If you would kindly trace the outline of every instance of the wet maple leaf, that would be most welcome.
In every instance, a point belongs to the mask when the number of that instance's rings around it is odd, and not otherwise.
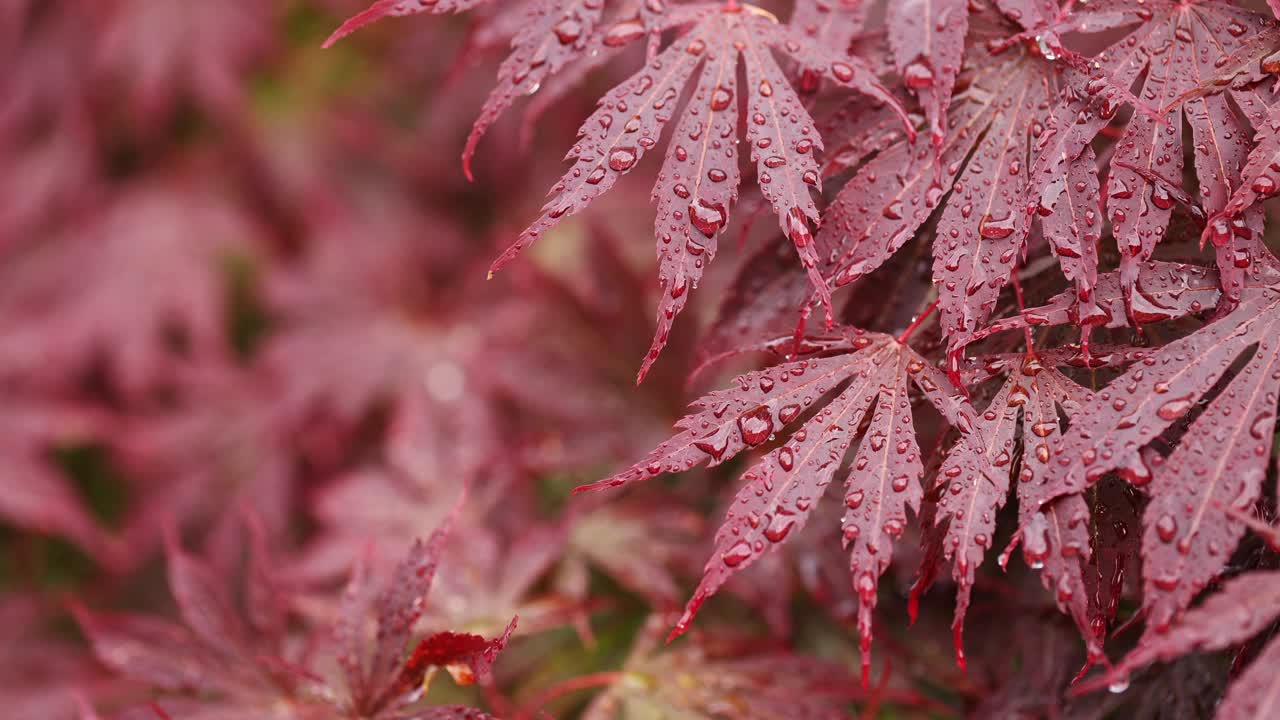
[[[1050,490],[1041,500],[1079,491],[1114,468],[1135,467],[1141,480],[1150,479],[1152,500],[1143,517],[1144,607],[1149,613],[1148,634],[1166,628],[1221,569],[1245,528],[1224,509],[1243,511],[1257,499],[1266,470],[1275,415],[1275,398],[1280,391],[1280,360],[1273,342],[1277,290],[1274,269],[1263,268],[1251,274],[1236,308],[1190,335],[1167,344],[1096,393],[1083,407],[1080,417],[1050,451],[1056,458],[1044,475]],[[1173,455],[1153,467],[1137,452],[1207,399],[1208,403],[1177,442]],[[1226,386],[1215,395],[1211,394],[1220,381]],[[1227,373],[1239,363],[1239,372]]]
[[[681,91],[701,67],[692,97],[677,125],[653,198],[658,206],[657,232],[662,290],[655,341],[639,372],[642,378],[666,342],[671,324],[716,251],[716,238],[727,223],[739,182],[736,142],[739,95],[746,95],[746,140],[750,143],[761,190],[770,202],[820,293],[826,285],[817,274],[809,223],[818,217],[809,189],[821,186],[815,154],[823,149],[808,114],[772,55],[775,49],[844,86],[882,98],[893,107],[901,108],[862,63],[814,43],[802,34],[749,7],[736,9],[707,5],[689,30],[645,67],[605,96],[596,112],[583,124],[578,142],[568,155],[575,165],[553,188],[543,213],[492,266],[496,271],[542,234],[607,191],[658,143],[663,127],[676,116]],[[748,92],[741,92],[737,84],[738,63],[746,66]]]
[[[1130,673],[1153,662],[1171,660],[1191,652],[1218,650],[1241,644],[1270,626],[1275,619],[1280,603],[1280,574],[1275,571],[1254,571],[1224,582],[1221,590],[1211,595],[1163,632],[1145,637],[1141,643],[1107,673],[1085,683],[1079,690],[1086,691],[1108,684],[1114,687],[1126,687]],[[1279,698],[1275,665],[1277,641],[1272,639],[1262,653],[1232,684],[1214,717],[1227,720],[1270,716]]]
[[[972,44],[947,116],[948,135],[936,146],[927,139],[902,139],[863,163],[826,210],[818,239],[826,274],[835,286],[844,286],[871,274],[904,246],[935,213],[939,214],[933,245],[934,281],[940,290],[943,329],[954,351],[983,326],[1024,247],[1033,219],[1025,211],[1031,153],[1060,94],[1075,78],[1072,70],[1054,64],[1038,51],[1015,44],[994,55],[979,49],[983,39],[1000,38],[1012,28],[993,8],[983,5],[971,14],[970,34],[981,42]],[[1059,243],[1052,246],[1067,275],[1083,289],[1091,288],[1096,254],[1088,244],[1100,231],[1100,221],[1086,199],[1094,170],[1091,156],[1082,156],[1070,174],[1071,200],[1049,214],[1045,234]],[[940,123],[941,108],[935,103],[934,113]]]
[[[736,147],[740,94],[747,96],[746,134],[761,190],[774,209],[784,233],[792,240],[820,297],[830,302],[814,250],[810,223],[819,220],[809,189],[822,187],[816,157],[823,147],[807,112],[772,53],[779,50],[815,74],[885,101],[906,122],[905,111],[861,60],[850,58],[752,6],[705,4],[679,6],[666,14],[661,4],[646,3],[636,20],[621,21],[604,35],[606,46],[613,35],[619,43],[671,27],[688,27],[688,31],[637,73],[606,95],[595,113],[583,124],[569,158],[575,165],[554,187],[541,215],[491,267],[495,272],[541,235],[609,190],[648,150],[656,146],[664,126],[676,115],[682,90],[697,73],[692,99],[677,126],[654,192],[661,290],[655,339],[638,372],[642,380],[665,345],[673,323],[716,252],[716,239],[727,223],[740,181]],[[516,35],[513,53],[499,72],[499,86],[491,95],[463,154],[468,160],[480,135],[515,96],[533,89],[581,50],[601,15],[602,3],[541,3],[531,9],[531,22]],[[340,28],[331,41],[380,16],[464,10],[468,5],[455,3],[378,3]],[[738,64],[745,65],[749,92],[741,93],[737,85]]]
[[[1275,395],[1280,392],[1280,360],[1269,336],[1263,336],[1253,356],[1226,389],[1214,399],[1180,439],[1173,453],[1153,470],[1149,491],[1152,497],[1143,518],[1144,602],[1151,628],[1165,627],[1223,568],[1229,555],[1243,536],[1246,527],[1223,509],[1246,511],[1261,494],[1269,462],[1268,456],[1275,425]]]
[[[816,500],[806,525],[788,534],[787,542],[775,551],[765,554],[745,570],[730,577],[720,591],[740,600],[760,615],[774,636],[781,639],[792,637],[799,624],[792,613],[796,597],[802,594],[825,611],[830,618],[848,628],[857,623],[860,602],[859,595],[850,581],[848,554],[843,547],[842,515],[846,509],[841,488],[828,486],[825,500]],[[718,516],[726,513],[737,499],[734,486],[727,486],[714,515]],[[694,576],[701,572],[705,563],[702,554],[687,558],[687,572]],[[909,566],[896,555],[893,559],[900,569]]]
[[[1240,178],[1230,199],[1207,223],[1205,233],[1211,238],[1221,234],[1221,224],[1225,222],[1229,228],[1236,224],[1237,218],[1247,213],[1259,202],[1280,193],[1277,181],[1280,171],[1280,106],[1273,106],[1262,121],[1256,124],[1255,144],[1240,172]]]
[[[905,85],[916,93],[924,107],[931,131],[930,139],[934,146],[941,146],[946,136],[946,113],[964,54],[968,15],[968,0],[909,0],[888,3],[886,21],[889,40],[898,69]]]
[[[1149,261],[1138,265],[1132,284],[1127,287],[1120,271],[1107,273],[1098,277],[1095,288],[1091,293],[1093,312],[1090,323],[1110,328],[1129,327],[1132,319],[1144,324],[1179,318],[1213,309],[1221,299],[1220,280],[1213,268],[1184,263]],[[1016,316],[995,321],[974,336],[974,341],[996,333],[1016,329],[1032,329],[1055,325],[1071,325],[1081,320],[1081,297],[1078,289],[1071,289],[1049,299],[1045,304],[1025,309]]]
[[[1117,3],[1101,3],[1092,11],[1132,13],[1137,26],[1122,39],[1090,60],[1094,69],[1077,100],[1057,114],[1042,144],[1042,160],[1031,173],[1042,180],[1061,174],[1061,166],[1114,118],[1117,100],[1112,95],[1099,104],[1094,95],[1108,88],[1138,86],[1137,97],[1154,107],[1133,113],[1116,145],[1104,191],[1106,208],[1121,255],[1121,270],[1126,289],[1131,290],[1139,263],[1149,258],[1168,228],[1174,201],[1164,184],[1151,182],[1144,174],[1158,176],[1178,188],[1183,172],[1182,121],[1184,116],[1193,137],[1194,168],[1205,213],[1218,216],[1241,185],[1241,171],[1250,150],[1248,126],[1258,121],[1236,109],[1250,103],[1229,101],[1232,89],[1175,102],[1218,74],[1217,62],[1250,43],[1255,35],[1274,30],[1272,18],[1221,1],[1181,2],[1162,0],[1138,7]],[[1261,233],[1262,216],[1256,212],[1217,220],[1206,233],[1216,247],[1225,290],[1234,297],[1240,292],[1240,268],[1248,266],[1250,241]],[[1061,191],[1047,186],[1039,198],[1042,205]],[[1073,149],[1055,150],[1064,142]]]
[[[424,692],[432,668],[445,667],[460,683],[472,683],[488,675],[492,665],[517,625],[514,617],[500,636],[489,640],[465,633],[437,633],[411,643],[413,632],[425,608],[426,595],[431,586],[454,518],[450,518],[425,541],[415,541],[405,558],[397,564],[380,590],[373,591],[363,563],[358,563],[343,596],[333,630],[338,665],[345,683],[335,683],[322,695],[341,712],[358,717],[386,718],[415,717],[411,709]],[[434,713],[462,712],[457,708],[417,710],[429,718]],[[373,637],[366,631],[369,614],[376,618]]]
[[[851,553],[850,569],[860,600],[858,623],[862,641],[864,675],[868,669],[873,613],[879,576],[888,568],[894,542],[907,527],[906,509],[918,510],[922,490],[919,483],[923,470],[908,394],[913,384],[948,421],[965,432],[973,431],[974,410],[941,373],[905,344],[890,336],[851,330],[824,339],[823,347],[842,354],[793,362],[738,377],[737,388],[713,392],[694,403],[699,410],[678,422],[679,433],[629,469],[579,490],[621,486],[666,472],[682,472],[704,462],[717,465],[750,448],[761,446],[809,411],[817,412],[783,444],[742,475],[744,483],[716,536],[716,547],[699,585],[672,635],[687,631],[699,607],[729,579],[805,524],[810,510],[822,496],[855,439],[862,436],[845,489],[844,541]],[[819,403],[840,388],[834,398]]]
[[[572,60],[587,54],[591,61],[582,64],[588,70],[610,59],[614,51],[648,34],[658,37],[666,29],[692,20],[693,16],[680,7],[673,8],[669,14],[663,3],[643,3],[632,17],[617,18],[613,23],[603,25],[605,3],[600,0],[575,0],[571,2],[536,2],[529,5],[512,39],[512,52],[499,68],[496,85],[486,100],[469,135],[462,154],[463,168],[468,178],[472,177],[470,162],[482,137],[503,112],[519,97],[536,93],[544,82],[561,71]],[[570,81],[581,79],[576,72],[570,75]]]
[[[1043,476],[1050,459],[1049,447],[1062,432],[1058,407],[1066,408],[1068,419],[1078,413],[1089,392],[1031,353],[1014,369],[976,422],[982,434],[965,436],[950,451],[939,470],[938,513],[934,524],[946,528],[942,546],[946,558],[954,561],[953,573],[958,589],[953,629],[958,660],[964,665],[962,637],[964,620],[975,575],[995,537],[997,511],[1004,505],[1015,470],[1022,530],[1021,541],[1028,564],[1040,570],[1046,587],[1054,593],[1060,609],[1073,617],[1090,646],[1090,656],[1101,655],[1088,620],[1088,600],[1082,569],[1092,552],[1088,530],[1088,507],[1080,496],[1069,496],[1042,508],[1041,497],[1052,489],[1043,486]]]

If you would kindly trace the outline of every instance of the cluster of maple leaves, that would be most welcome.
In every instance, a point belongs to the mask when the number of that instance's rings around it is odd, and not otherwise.
[[[4,535],[0,699],[19,718],[817,718],[893,716],[1267,717],[1280,711],[1275,435],[1280,389],[1280,266],[1266,201],[1280,193],[1280,7],[1240,0],[380,0],[10,1],[0,6],[0,149],[0,524]],[[736,261],[711,263],[728,235]]]

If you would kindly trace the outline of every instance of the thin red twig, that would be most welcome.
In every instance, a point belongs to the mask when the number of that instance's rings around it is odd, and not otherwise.
[[[1012,283],[1018,308],[1020,314],[1025,314],[1026,310],[1023,292],[1017,272],[1017,267],[1011,275]],[[1028,353],[1034,357],[1035,353],[1030,324],[1026,324],[1023,329]]]
[[[606,671],[567,679],[545,689],[528,704],[528,716],[532,716],[543,707],[553,701],[567,694],[581,690],[609,686],[619,682],[624,678],[624,673],[620,671]]]
[[[936,299],[926,307],[912,322],[903,332],[897,340],[901,343],[906,343],[915,330],[927,319],[930,317],[939,305],[940,299]]]

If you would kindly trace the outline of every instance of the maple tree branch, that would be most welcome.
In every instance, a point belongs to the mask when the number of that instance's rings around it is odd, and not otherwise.
[[[1011,280],[1014,290],[1017,306],[1020,314],[1025,314],[1026,308],[1023,293],[1016,266],[1011,274]],[[1030,324],[1025,324],[1023,330],[1028,354],[1035,356],[1035,351]]]
[[[551,702],[568,694],[582,690],[609,686],[621,682],[626,676],[625,671],[605,671],[567,679],[545,689],[531,700],[527,705],[529,717]]]
[[[872,692],[870,697],[860,716],[861,720],[872,720],[877,717],[892,675],[892,661],[891,657],[886,657],[883,666],[879,682]]]
[[[929,304],[912,322],[902,333],[898,338],[899,342],[905,344],[917,328],[926,320],[930,318],[939,305],[940,297]]]

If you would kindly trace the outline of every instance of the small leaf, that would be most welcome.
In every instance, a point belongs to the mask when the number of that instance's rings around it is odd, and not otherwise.
[[[462,12],[483,4],[489,0],[375,0],[368,8],[347,20],[325,40],[323,47],[327,48],[339,40],[369,24],[385,17],[403,17],[421,13],[440,14]]]

